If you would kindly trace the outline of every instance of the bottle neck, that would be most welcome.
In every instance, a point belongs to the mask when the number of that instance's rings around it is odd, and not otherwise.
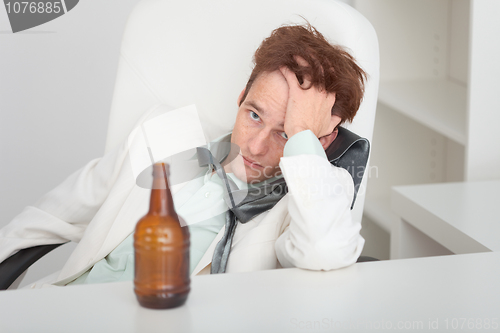
[[[175,217],[177,220],[177,214],[176,214],[170,189],[169,186],[167,173],[167,169],[163,163],[158,163],[153,166],[153,186],[151,192],[149,215],[162,215],[164,216],[169,215]]]

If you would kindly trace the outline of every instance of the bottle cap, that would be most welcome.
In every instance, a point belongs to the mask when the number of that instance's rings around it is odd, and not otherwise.
[[[152,173],[154,178],[164,178],[166,175],[168,178],[169,174],[169,165],[163,162],[159,163],[155,163],[153,166],[153,173]]]
[[[152,171],[153,179],[153,189],[164,189],[166,188],[165,181],[168,179],[169,175],[169,165],[165,163],[161,162],[162,163],[156,163],[152,166],[153,172]]]

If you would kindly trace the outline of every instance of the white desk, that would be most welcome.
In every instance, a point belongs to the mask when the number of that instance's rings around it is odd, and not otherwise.
[[[361,263],[337,271],[317,272],[295,269],[287,269],[235,274],[200,276],[192,279],[192,290],[185,305],[173,310],[148,310],[139,306],[133,293],[131,282],[54,288],[38,290],[20,290],[0,292],[0,332],[107,332],[164,332],[229,332],[233,333],[288,332],[362,332],[389,329],[396,331],[442,331],[455,325],[465,325],[463,331],[499,331],[500,319],[500,252]],[[479,325],[485,326],[488,321],[490,329],[478,329]]]
[[[391,258],[407,258],[454,253],[458,254],[491,251],[500,251],[500,180],[492,181],[435,184],[394,187],[391,195],[392,209],[402,218],[391,231]]]

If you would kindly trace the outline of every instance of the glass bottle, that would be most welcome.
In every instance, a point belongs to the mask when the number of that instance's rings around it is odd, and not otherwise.
[[[181,227],[179,220],[174,208],[173,201],[168,182],[169,168],[165,163],[155,163],[153,167],[153,186],[151,191],[150,208],[148,213],[137,223],[134,235],[135,265],[134,291],[140,304],[147,308],[163,309],[176,307],[184,304],[190,291],[189,260],[190,234],[187,226]]]

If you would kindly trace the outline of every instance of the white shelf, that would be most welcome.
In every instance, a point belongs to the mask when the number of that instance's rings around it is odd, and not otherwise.
[[[365,200],[363,215],[374,222],[386,231],[390,233],[393,226],[399,218],[391,209],[390,200],[389,196],[367,196]]]
[[[379,98],[379,102],[383,103],[397,111],[430,128],[456,142],[465,146],[467,142],[466,130],[467,88],[454,82],[446,80],[407,80],[403,81],[380,82]]]
[[[393,209],[401,218],[434,240],[454,253],[459,254],[490,251],[500,251],[500,225],[498,215],[498,211],[500,180],[492,180],[488,181],[466,182],[402,186],[393,187],[391,196]]]

